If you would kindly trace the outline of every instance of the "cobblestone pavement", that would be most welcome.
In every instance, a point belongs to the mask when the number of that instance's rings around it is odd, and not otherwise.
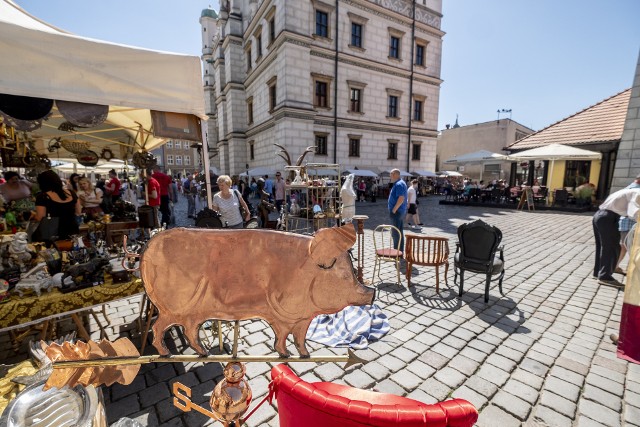
[[[594,247],[590,215],[549,212],[520,212],[511,210],[437,205],[439,197],[421,198],[422,234],[449,237],[453,257],[456,227],[477,217],[502,229],[506,263],[503,297],[493,281],[488,304],[483,303],[484,276],[467,274],[464,295],[459,299],[453,283],[453,270],[449,269],[448,284],[440,283],[440,295],[435,293],[435,269],[420,267],[414,269],[411,289],[407,289],[404,274],[399,287],[392,262],[383,266],[381,278],[372,282],[380,291],[376,302],[388,316],[392,329],[383,339],[356,353],[370,363],[344,370],[339,364],[292,364],[292,368],[306,381],[329,381],[406,396],[429,404],[455,397],[467,399],[481,411],[477,426],[640,426],[640,366],[617,359],[608,334],[618,332],[623,292],[599,285],[591,276]],[[192,388],[193,401],[206,406],[214,386],[221,378],[220,364],[145,364],[132,385],[103,388],[110,423],[125,415],[150,426],[200,426],[214,423],[196,412],[182,413],[172,405],[171,384],[177,380]],[[272,354],[273,332],[264,321],[247,321],[242,323],[239,351],[245,354]],[[110,339],[127,335],[140,342],[135,328],[139,297],[110,304]],[[365,235],[365,278],[370,281],[373,269],[372,227],[387,221],[386,200],[375,203],[357,203],[357,213],[369,215]],[[256,403],[266,395],[271,363],[247,363],[247,372]],[[278,426],[276,407],[265,404],[247,421],[249,426]],[[173,343],[173,352],[192,354],[178,330],[171,330],[165,339]],[[346,354],[346,349],[327,348],[308,341],[313,354]],[[183,199],[175,207],[179,225],[189,225]],[[203,331],[203,337],[212,348],[218,348],[209,331]],[[3,351],[2,360],[22,358]],[[0,348],[7,347],[8,336],[0,336]],[[97,339],[97,329],[91,318],[88,323]],[[148,345],[146,354],[156,352]],[[231,332],[226,330],[228,347]]]

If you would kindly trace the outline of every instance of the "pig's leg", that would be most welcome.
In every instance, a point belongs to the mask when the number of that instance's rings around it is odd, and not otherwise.
[[[162,314],[160,311],[152,327],[153,335],[154,335],[153,342],[154,347],[158,350],[159,354],[165,356],[171,354],[167,348],[164,343],[164,334],[171,324]]]
[[[292,354],[287,350],[286,341],[287,337],[291,331],[283,325],[276,323],[269,322],[272,326],[276,337],[274,345],[275,350],[278,352],[280,357],[287,358]]]
[[[307,349],[305,344],[306,336],[311,320],[304,320],[297,323],[292,329],[295,344],[299,354],[301,358],[306,358],[311,357]]]
[[[190,320],[184,321],[184,332],[186,337],[189,342],[190,347],[194,349],[199,355],[204,356],[208,354],[206,350],[200,345],[199,332],[199,322],[194,322]]]

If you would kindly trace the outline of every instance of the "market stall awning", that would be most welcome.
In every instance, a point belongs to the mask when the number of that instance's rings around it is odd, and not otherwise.
[[[357,177],[370,177],[377,178],[378,176],[379,175],[374,172],[369,170],[361,169],[348,169],[343,172],[343,174],[352,174]]]
[[[456,171],[440,171],[436,174],[440,177],[461,177],[464,176],[460,173]]]
[[[466,164],[481,164],[493,162],[499,162],[507,160],[507,156],[502,154],[496,153],[486,150],[480,150],[475,152],[458,155],[444,161],[444,164],[457,164],[461,165]]]
[[[512,154],[508,157],[512,160],[522,161],[523,160],[594,160],[602,158],[602,153],[586,150],[571,146],[558,144],[550,144],[545,146],[519,152]]]
[[[173,117],[163,116],[165,128],[179,129],[178,123],[183,115],[206,120],[201,73],[201,63],[199,57],[143,49],[86,38],[68,33],[31,16],[10,0],[0,0],[0,50],[4,59],[0,62],[0,94],[109,106],[106,121],[96,127],[64,127],[66,121],[56,106],[40,128],[30,133],[30,138],[41,141],[37,148],[45,154],[48,141],[55,137],[86,141],[97,154],[107,146],[120,158],[133,151],[150,150],[162,144],[166,136],[158,136],[160,127],[153,124],[152,111],[175,114]]]
[[[435,172],[429,171],[422,171],[418,170],[420,171],[413,171],[413,175],[415,175],[421,177],[437,177],[437,175]]]
[[[414,176],[410,173],[401,170],[400,172],[400,176],[403,177],[410,177]],[[391,170],[386,170],[382,172],[381,171],[380,176],[389,176]]]
[[[244,172],[239,175],[241,177],[248,177],[246,176],[253,177],[262,177],[265,175],[271,176],[275,175],[276,171],[274,169],[267,167],[260,167],[248,170],[248,173]]]

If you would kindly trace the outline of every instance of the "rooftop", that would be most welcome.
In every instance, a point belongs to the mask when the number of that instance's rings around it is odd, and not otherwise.
[[[553,124],[537,132],[527,136],[511,144],[508,149],[521,150],[538,147],[554,143],[568,145],[579,145],[610,142],[621,140],[630,97],[631,88],[617,94]]]

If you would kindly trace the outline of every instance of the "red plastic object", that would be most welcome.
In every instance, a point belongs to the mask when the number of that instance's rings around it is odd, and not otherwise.
[[[439,427],[471,427],[477,421],[478,413],[475,407],[464,399],[455,399],[441,403],[430,405],[407,398],[389,394],[373,392],[327,382],[309,383],[302,380],[286,365],[281,364],[272,368],[273,392],[277,401],[280,427],[342,427],[373,426],[386,427],[391,426],[416,427],[420,426]]]

